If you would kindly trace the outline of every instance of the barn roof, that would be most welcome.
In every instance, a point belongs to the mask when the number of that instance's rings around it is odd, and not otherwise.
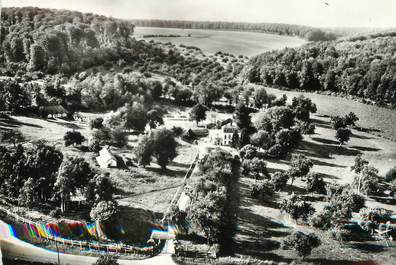
[[[42,107],[43,110],[50,114],[66,114],[67,112],[67,111],[63,106],[59,105],[55,105],[51,106],[46,106]]]

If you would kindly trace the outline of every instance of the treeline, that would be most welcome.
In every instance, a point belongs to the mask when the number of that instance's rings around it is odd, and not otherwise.
[[[169,20],[145,19],[136,19],[131,22],[137,26],[146,27],[177,28],[188,29],[198,29],[221,30],[246,31],[271,33],[290,36],[298,36],[302,38],[305,38],[310,41],[336,40],[337,35],[333,33],[324,31],[317,28],[306,26],[289,24],[273,23],[257,23],[235,22],[219,22],[197,21]]]
[[[253,58],[245,69],[245,78],[252,82],[262,83],[268,86],[273,86],[290,89],[299,89],[307,91],[325,91],[364,98],[367,101],[374,101],[380,105],[386,104],[393,107],[396,105],[396,37],[379,37],[363,40],[328,42],[308,45],[300,48],[279,50],[267,52]]]
[[[63,10],[42,9],[31,7],[22,8],[6,8],[2,10],[2,32],[0,41],[2,48],[0,54],[0,64],[4,64],[5,68],[33,71],[40,71],[52,74],[57,72],[72,73],[120,57],[121,50],[131,46],[130,37],[134,29],[134,25],[127,21],[114,19],[89,13],[85,13]]]
[[[0,194],[14,201],[17,201],[19,205],[31,208],[36,207],[42,204],[60,205],[60,210],[63,212],[67,210],[67,206],[71,203],[71,196],[79,193],[85,195],[85,203],[97,212],[96,206],[100,203],[106,202],[114,204],[113,199],[113,194],[115,190],[113,185],[107,176],[99,174],[82,158],[72,157],[64,157],[60,151],[51,146],[46,145],[42,143],[38,143],[29,148],[19,145],[13,148],[0,145]]]

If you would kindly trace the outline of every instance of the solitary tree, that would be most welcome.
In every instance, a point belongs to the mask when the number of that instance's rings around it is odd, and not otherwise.
[[[317,173],[313,172],[312,172],[307,175],[307,180],[306,190],[309,192],[314,192],[320,194],[326,194],[326,184],[322,177]]]
[[[237,126],[241,129],[249,129],[251,128],[251,124],[250,109],[245,105],[242,103],[241,103],[237,105],[234,114],[234,116],[236,120]]]
[[[256,157],[252,159],[244,159],[242,163],[242,174],[247,177],[251,177],[257,180],[259,180],[270,177],[269,176],[269,175],[266,162],[262,159]]]
[[[289,173],[293,183],[295,178],[302,178],[306,176],[309,172],[313,165],[312,161],[308,158],[301,154],[293,154],[291,159],[290,168],[288,172]]]
[[[239,142],[240,140],[239,135],[237,131],[234,131],[234,132],[232,136],[231,142],[231,146],[236,149],[239,147]]]
[[[150,164],[151,162],[151,158],[153,150],[152,146],[152,142],[149,136],[144,135],[139,139],[138,144],[134,147],[133,152],[137,161],[139,165],[144,167]]]
[[[321,243],[320,239],[314,234],[312,233],[306,234],[300,231],[295,231],[285,239],[282,243],[283,248],[288,249],[293,249],[297,251],[298,255],[304,259],[311,254],[312,250],[320,245]]]
[[[35,205],[36,201],[36,195],[35,188],[36,190],[36,185],[33,178],[28,178],[27,182],[26,180],[20,192],[18,199],[18,204],[21,205],[29,207],[29,208]]]
[[[385,176],[385,181],[390,182],[394,182],[392,181],[396,180],[396,167],[394,167],[389,170],[387,172]]]
[[[239,141],[239,148],[242,148],[246,145],[250,144],[250,137],[248,133],[248,130],[245,128],[244,127],[241,131],[241,135]]]
[[[369,163],[368,161],[362,158],[361,154],[360,154],[355,157],[354,164],[351,168],[351,171],[355,172],[356,174],[360,174],[364,168],[364,167],[368,165]]]
[[[64,138],[65,146],[68,146],[73,145],[73,146],[82,144],[85,140],[85,138],[80,132],[76,131],[72,130],[74,131],[69,131],[65,133]]]
[[[148,123],[151,129],[154,129],[158,127],[159,126],[164,124],[163,117],[163,116],[162,112],[157,109],[152,109],[147,113]]]
[[[99,117],[97,118],[96,118],[92,120],[90,120],[90,128],[93,129],[99,129],[103,128],[103,120],[104,122],[103,118]]]
[[[192,108],[189,115],[190,115],[190,120],[192,120],[196,121],[197,126],[199,122],[206,119],[206,113],[208,109],[203,105],[199,103]]]
[[[354,112],[351,112],[345,116],[344,121],[345,119],[345,124],[349,126],[355,126],[356,123],[359,119]]]
[[[128,139],[127,135],[123,129],[118,127],[112,130],[111,131],[111,144],[117,147],[121,147],[119,148],[126,146],[128,143]]]
[[[313,214],[315,211],[311,204],[307,203],[303,198],[294,194],[293,194],[288,198],[284,200],[283,200],[280,207],[282,211],[288,213],[292,219],[296,221],[300,219],[300,220],[307,221],[309,216]]]
[[[150,137],[152,144],[152,153],[157,160],[157,162],[164,171],[167,166],[177,155],[176,149],[178,144],[175,139],[173,132],[167,129],[157,129],[151,133]]]
[[[275,172],[271,177],[271,180],[270,180],[275,190],[276,191],[277,191],[281,190],[285,188],[288,180],[289,179],[289,175],[286,173],[278,171],[279,172]]]
[[[307,98],[302,95],[298,97],[294,97],[292,101],[292,108],[297,119],[301,120],[302,121],[306,121],[306,122],[310,120],[310,113],[315,113],[317,110],[316,104],[315,104],[310,100],[312,99]]]
[[[57,179],[55,183],[55,189],[61,200],[61,211],[63,212],[66,210],[67,204],[70,200],[70,196],[73,194],[76,194],[77,190],[84,191],[88,183],[93,176],[94,172],[88,163],[82,158],[73,157],[69,157],[63,161],[58,172]]]
[[[263,87],[256,89],[254,95],[254,103],[255,107],[259,109],[263,107],[267,102],[268,100],[268,96],[267,92]]]
[[[335,137],[339,142],[340,144],[340,146],[349,141],[352,133],[351,134],[351,130],[347,128],[340,128],[338,129],[337,129]]]
[[[88,204],[92,206],[95,205],[101,201],[112,201],[113,199],[113,195],[115,191],[115,188],[113,183],[108,176],[109,175],[97,174],[89,181],[86,189],[85,196]]]

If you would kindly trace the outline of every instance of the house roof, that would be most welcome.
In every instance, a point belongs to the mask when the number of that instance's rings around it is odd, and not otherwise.
[[[107,162],[111,160],[116,160],[116,158],[111,152],[109,149],[109,147],[105,146],[107,147],[103,147],[102,150],[99,151],[99,155],[98,159],[103,160],[101,161]]]
[[[235,133],[233,132],[238,131],[238,128],[233,126],[224,126],[223,128],[223,132],[226,133]]]
[[[51,106],[46,106],[42,107],[43,110],[50,114],[63,114],[67,113],[67,111],[63,106],[59,105],[55,105]]]

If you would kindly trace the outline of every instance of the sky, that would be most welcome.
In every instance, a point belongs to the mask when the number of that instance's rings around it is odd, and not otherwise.
[[[84,12],[90,12],[119,18],[134,19],[169,19],[184,20],[217,21],[258,22],[288,23],[322,27],[396,27],[396,0],[1,0],[4,6],[34,6],[52,8],[76,10]]]

